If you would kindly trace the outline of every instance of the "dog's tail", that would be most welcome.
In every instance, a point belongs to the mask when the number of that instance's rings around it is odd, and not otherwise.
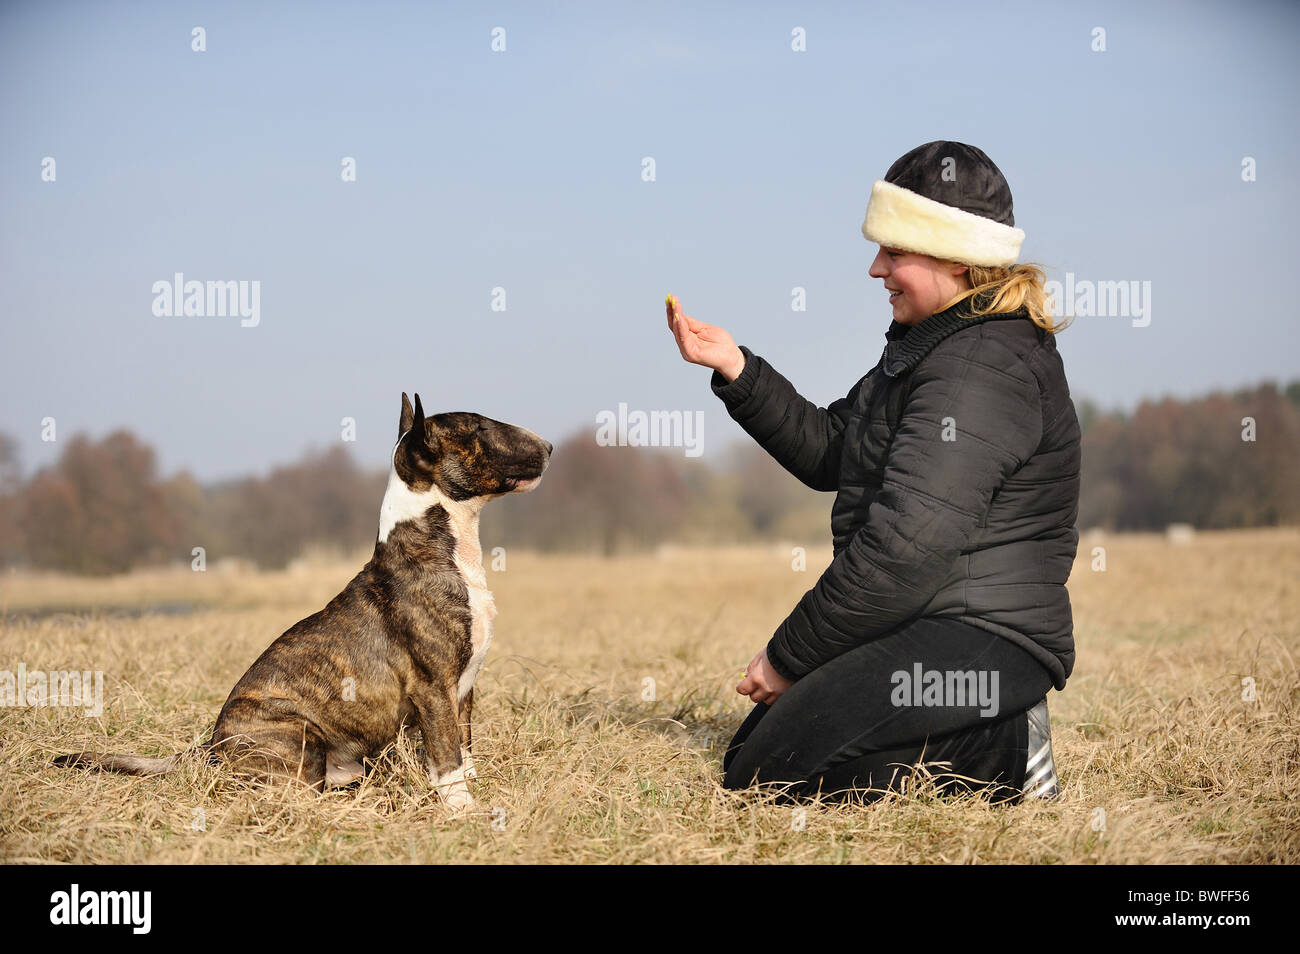
[[[189,751],[162,758],[149,758],[129,754],[119,755],[82,752],[58,756],[53,760],[53,764],[65,767],[80,767],[142,776],[166,774],[174,770]]]

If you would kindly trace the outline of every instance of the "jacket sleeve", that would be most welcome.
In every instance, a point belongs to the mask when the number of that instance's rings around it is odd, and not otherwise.
[[[716,370],[711,379],[712,390],[724,402],[731,417],[789,472],[809,487],[821,491],[837,490],[844,429],[865,377],[857,382],[847,395],[823,409],[799,395],[791,383],[745,346],[739,346],[746,360],[741,374],[729,384]]]
[[[864,524],[774,634],[766,650],[771,663],[784,677],[794,680],[865,641],[880,637],[922,611],[941,587],[989,509],[998,489],[1034,452],[1042,439],[1041,404],[1037,380],[1018,357],[973,335],[948,340],[918,364],[884,468],[883,483],[868,510]]]

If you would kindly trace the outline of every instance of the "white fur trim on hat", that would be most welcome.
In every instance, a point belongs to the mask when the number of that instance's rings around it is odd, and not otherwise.
[[[1016,263],[1025,235],[1024,231],[941,203],[883,180],[877,180],[873,186],[862,228],[864,238],[882,245],[927,255],[940,259],[981,266],[1008,266]]]

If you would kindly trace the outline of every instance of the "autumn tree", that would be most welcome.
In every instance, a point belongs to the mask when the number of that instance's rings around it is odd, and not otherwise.
[[[81,433],[72,437],[55,465],[38,473],[20,495],[18,522],[25,538],[27,558],[36,566],[99,575],[125,571],[137,563],[167,558],[176,542],[176,528],[157,477],[154,451],[127,431],[119,430],[97,443]]]

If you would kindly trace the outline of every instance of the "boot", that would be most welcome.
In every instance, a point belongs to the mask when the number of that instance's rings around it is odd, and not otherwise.
[[[1037,798],[1052,799],[1058,797],[1058,780],[1051,747],[1050,724],[1046,698],[1027,711],[1028,729],[1028,753],[1023,791],[1024,798]]]

